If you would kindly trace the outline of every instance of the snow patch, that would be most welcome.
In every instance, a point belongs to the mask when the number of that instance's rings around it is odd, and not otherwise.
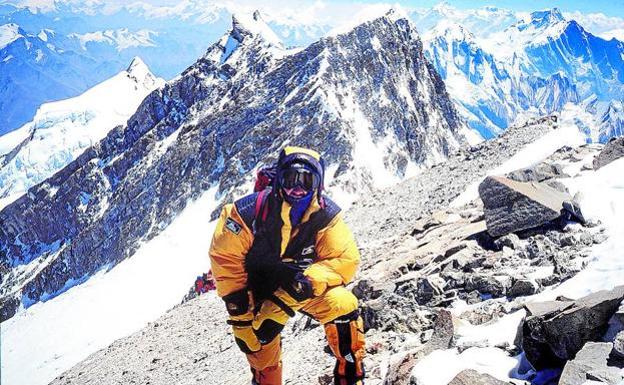
[[[9,44],[23,36],[20,33],[18,25],[14,23],[5,24],[0,26],[0,49],[2,49],[9,45]]]
[[[518,370],[520,363],[519,357],[510,357],[504,350],[492,347],[482,348],[473,347],[459,353],[457,349],[441,350],[436,350],[419,361],[412,370],[411,375],[419,385],[446,385],[460,372],[465,369],[473,369],[479,372],[489,374],[503,381],[508,381],[511,373],[513,378],[517,378],[522,377],[518,374],[514,375]]]
[[[107,346],[115,340],[131,334],[162,315],[167,310],[179,303],[193,283],[198,274],[209,270],[209,259],[207,255],[211,234],[217,222],[210,222],[210,213],[218,206],[215,197],[216,188],[212,188],[203,194],[197,201],[190,203],[161,234],[141,246],[134,255],[107,272],[103,270],[84,283],[71,288],[65,293],[46,302],[39,302],[24,310],[20,310],[14,317],[2,323],[1,332],[2,345],[1,382],[16,385],[24,384],[33,385],[47,384],[57,376],[94,352]]]

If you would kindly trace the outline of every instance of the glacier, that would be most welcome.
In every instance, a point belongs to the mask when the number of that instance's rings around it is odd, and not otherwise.
[[[71,162],[86,149],[106,136],[110,129],[125,123],[143,100],[151,91],[164,85],[164,80],[154,76],[140,58],[134,58],[127,69],[93,87],[77,97],[41,105],[32,121],[13,132],[0,137],[0,209],[22,195],[31,187],[46,179]]]

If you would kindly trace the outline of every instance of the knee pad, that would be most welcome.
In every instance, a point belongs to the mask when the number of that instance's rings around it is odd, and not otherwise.
[[[269,343],[275,339],[280,334],[284,327],[285,326],[271,319],[264,319],[261,324],[259,328],[253,330],[260,344],[265,345]]]

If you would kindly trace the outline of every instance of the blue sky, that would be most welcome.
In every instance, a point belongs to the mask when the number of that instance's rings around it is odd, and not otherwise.
[[[532,11],[540,9],[557,7],[566,12],[570,12],[579,11],[583,13],[590,13],[601,12],[607,15],[612,16],[624,17],[624,0],[552,0],[548,1],[534,0],[477,0],[448,0],[446,2],[455,7],[462,9],[478,8],[491,5],[516,11]],[[410,6],[423,7],[430,7],[440,3],[440,0],[421,0],[415,1],[403,0],[399,0],[398,3]],[[360,2],[371,3],[375,3],[379,1],[362,1]],[[347,3],[353,3],[353,1],[338,0]]]
[[[537,0],[447,0],[446,2],[455,7],[462,9],[478,8],[491,5],[516,11],[531,11],[548,8],[557,7],[564,12],[571,12],[578,11],[584,13],[595,13],[599,12],[609,16],[624,17],[624,0],[551,0],[547,1]],[[315,3],[323,3],[327,5],[338,3],[343,5],[352,4],[395,3],[413,7],[431,7],[441,2],[441,0],[391,0],[387,1],[371,0],[312,0],[274,1],[260,0],[255,2],[260,6],[270,3],[281,3],[281,6],[290,7],[295,7],[303,5],[311,5]],[[143,2],[158,6],[179,4],[182,0],[137,0]],[[43,3],[53,3],[54,0],[0,0],[0,4],[5,3],[28,3],[32,4]],[[118,4],[127,4],[131,2],[120,0],[69,0],[70,2],[79,3],[100,2]],[[231,2],[225,1],[214,1],[214,3],[250,3],[244,0]]]

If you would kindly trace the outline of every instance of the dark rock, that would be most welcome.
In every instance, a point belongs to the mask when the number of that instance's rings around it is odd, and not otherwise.
[[[452,247],[451,247],[445,251],[444,256],[446,258],[447,258],[466,248],[468,246],[464,243],[461,243]]]
[[[416,290],[416,297],[419,304],[423,305],[428,303],[432,301],[436,297],[442,294],[444,290],[440,287],[439,283],[429,277],[425,277],[417,279]]]
[[[521,248],[521,243],[520,239],[516,234],[510,233],[499,238],[494,241],[494,245],[498,250],[502,250],[503,247],[508,247],[512,249],[516,250]]]
[[[624,156],[624,137],[615,137],[610,140],[604,147],[600,153],[594,158],[593,163],[593,168],[596,170]]]
[[[523,325],[523,348],[527,358],[535,368],[539,370],[547,368],[561,367],[567,361],[573,358],[588,341],[598,341],[607,330],[608,322],[617,309],[624,296],[624,286],[619,286],[609,291],[600,291],[577,300],[572,303],[558,301],[539,304],[531,304],[526,318]]]
[[[568,177],[568,175],[564,173],[561,165],[557,164],[543,162],[537,165],[527,168],[517,170],[507,174],[506,177],[512,180],[520,182],[540,182],[555,178]]]
[[[373,299],[379,298],[382,294],[384,290],[391,290],[390,285],[385,282],[374,282],[368,279],[362,279],[353,287],[352,292],[357,298],[362,300]]]
[[[13,297],[7,297],[4,299],[0,300],[0,322],[3,322],[14,316],[17,310],[20,305],[20,301]]]
[[[530,280],[526,279],[517,279],[512,285],[508,292],[508,296],[513,297],[526,296],[535,294],[540,287],[534,282]]]
[[[476,290],[482,294],[488,294],[496,298],[501,297],[506,295],[508,290],[511,285],[511,278],[502,280],[496,277],[489,275],[484,275],[476,274],[466,280],[466,290]]]
[[[462,371],[454,377],[448,385],[506,385],[507,383],[496,378],[488,374],[480,373],[475,370],[471,369],[467,369]]]
[[[572,246],[576,245],[579,241],[574,234],[565,234],[560,238],[560,242],[561,246]]]
[[[613,314],[608,323],[608,328],[603,338],[603,342],[613,342],[615,339],[617,334],[624,330],[624,307],[621,303],[617,311]]]
[[[614,385],[622,379],[618,368],[607,366],[607,361],[612,349],[612,343],[607,343],[587,342],[571,361],[567,362],[564,368],[559,381],[559,385],[582,385],[589,379],[595,379]]]
[[[487,225],[488,233],[495,237],[518,231],[536,227],[556,219],[560,217],[564,202],[573,199],[570,195],[556,190],[546,185],[534,182],[528,183],[517,182],[503,177],[489,176],[479,185],[479,193],[484,205],[484,212]]]
[[[565,200],[562,204],[564,210],[564,214],[562,217],[562,224],[565,225],[565,221],[569,220],[573,220],[578,222],[582,224],[586,224],[586,220],[583,215],[578,202],[573,199],[569,200]]]

